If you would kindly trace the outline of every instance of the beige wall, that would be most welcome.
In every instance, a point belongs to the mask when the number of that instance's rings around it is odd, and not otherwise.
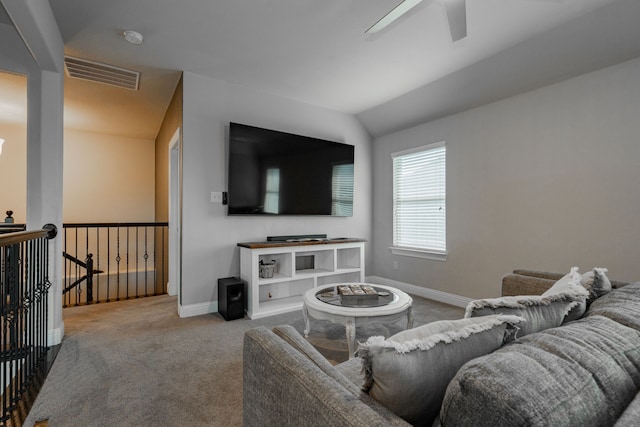
[[[154,141],[69,130],[65,130],[64,149],[64,222],[119,222],[154,221],[154,186],[155,154]]]
[[[0,156],[0,222],[4,221],[6,211],[10,210],[14,211],[13,217],[16,223],[26,223],[26,208],[27,204],[26,200],[27,162],[27,147],[26,124],[10,123],[4,123],[0,122],[0,137],[6,140]]]
[[[182,77],[178,83],[171,101],[168,107],[155,143],[155,221],[160,222],[164,222],[168,221],[168,154],[169,145],[174,134],[177,129],[182,127]]]
[[[105,222],[154,221],[154,145],[153,141],[90,133],[79,131],[65,130],[64,175],[64,222]],[[15,223],[26,223],[26,183],[27,179],[26,148],[26,125],[14,123],[0,123],[0,136],[6,140],[0,160],[0,220],[4,220],[6,210],[14,210]]]
[[[576,264],[583,270],[596,266],[610,268],[610,277],[622,280],[640,280],[640,265],[637,259],[637,245],[640,238],[638,219],[640,200],[638,165],[640,161],[640,58],[511,98],[378,138],[374,142],[374,200],[373,275],[472,298],[499,296],[501,276],[517,267],[564,272]],[[388,249],[392,241],[392,186],[390,153],[443,140],[447,142],[447,225],[448,259],[444,262],[391,255]],[[393,268],[393,262],[398,260],[398,271]]]

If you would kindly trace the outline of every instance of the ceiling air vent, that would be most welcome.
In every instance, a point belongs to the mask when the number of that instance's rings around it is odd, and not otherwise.
[[[70,77],[106,84],[131,90],[138,90],[140,72],[133,71],[109,65],[83,59],[65,56],[65,66],[67,74]]]

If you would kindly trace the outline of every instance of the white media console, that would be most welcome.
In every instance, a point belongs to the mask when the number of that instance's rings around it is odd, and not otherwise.
[[[364,239],[330,239],[319,241],[238,243],[241,252],[240,263],[240,277],[247,283],[246,296],[246,311],[249,318],[254,319],[301,309],[303,304],[303,294],[312,288],[344,282],[364,282]],[[272,277],[260,277],[260,261],[267,264],[275,260],[276,266]]]

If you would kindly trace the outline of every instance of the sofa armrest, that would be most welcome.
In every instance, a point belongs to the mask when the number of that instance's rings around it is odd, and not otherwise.
[[[562,278],[566,274],[560,273],[555,273],[543,271],[523,269],[517,269],[512,272],[518,275],[527,276],[544,279],[556,281]]]
[[[502,280],[502,296],[536,295],[540,295],[550,288],[556,281],[556,280],[531,276],[518,274],[506,274]]]
[[[533,270],[523,269],[517,269],[513,271],[513,274],[523,276],[528,276],[533,278],[537,278],[550,280],[557,281],[565,275],[562,273],[556,273]],[[614,289],[622,287],[627,285],[631,282],[611,280],[610,281]],[[539,288],[542,288],[541,281]],[[504,280],[503,282],[503,292],[504,290]],[[542,293],[547,289],[543,289],[541,293]],[[525,295],[524,293],[519,295]]]
[[[260,327],[246,332],[244,337],[243,360],[243,422],[245,426],[290,425],[302,426],[313,425],[375,426],[408,425],[398,417],[391,423],[335,380],[327,375],[307,357],[293,348],[267,328]]]

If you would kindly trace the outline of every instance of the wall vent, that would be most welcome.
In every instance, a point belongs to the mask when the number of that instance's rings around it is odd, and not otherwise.
[[[131,90],[138,90],[140,73],[135,71],[125,69],[84,59],[65,56],[65,68],[68,76],[74,78],[106,84]]]

